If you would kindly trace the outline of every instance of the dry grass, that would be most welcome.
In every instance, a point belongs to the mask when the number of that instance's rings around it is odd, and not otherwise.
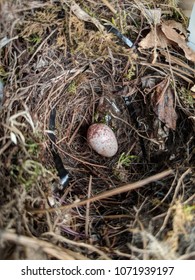
[[[0,78],[4,85],[3,100],[0,109],[0,183],[0,255],[2,259],[191,259],[195,258],[195,242],[194,238],[195,222],[194,166],[195,162],[194,139],[194,99],[190,89],[194,82],[194,64],[186,59],[182,51],[175,48],[148,50],[138,50],[138,43],[149,31],[151,25],[144,11],[144,7],[150,8],[161,7],[164,19],[172,18],[186,24],[186,20],[173,1],[89,1],[76,1],[81,10],[73,10],[71,5],[75,1],[9,1],[1,0],[0,39],[7,37],[10,41],[0,49]],[[168,77],[175,96],[175,106],[178,117],[176,129],[166,131],[154,112],[152,107],[151,98],[155,88],[152,81],[160,81]],[[119,146],[117,154],[108,160],[91,150],[86,141],[86,133],[90,124],[97,121],[104,123],[108,114],[111,119],[109,124],[115,131]],[[65,167],[70,173],[70,184],[63,192],[55,191],[59,184],[50,148],[48,135],[50,110],[55,107],[57,111],[56,130],[57,146]],[[131,50],[115,36],[102,28],[105,22],[112,24],[135,43],[135,47]],[[130,115],[122,97],[129,95],[133,111]]]

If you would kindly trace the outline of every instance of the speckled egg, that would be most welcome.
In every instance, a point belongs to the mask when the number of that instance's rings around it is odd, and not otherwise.
[[[87,140],[92,149],[96,151],[99,154],[105,157],[110,157],[114,156],[117,152],[118,148],[118,145],[117,140],[114,133],[109,126],[106,125],[101,123],[95,123],[97,124],[92,124],[88,129],[87,136]]]

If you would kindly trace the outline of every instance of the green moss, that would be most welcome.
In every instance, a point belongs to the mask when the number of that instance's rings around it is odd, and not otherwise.
[[[40,151],[39,152],[39,147],[40,147],[38,143],[31,141],[27,141],[26,146],[27,150],[29,154],[30,155],[38,157],[36,156],[38,156]]]
[[[8,75],[9,75],[8,71],[7,73],[3,66],[0,65],[0,79],[1,77],[2,81],[5,81]]]
[[[44,168],[42,164],[36,161],[29,159],[25,160],[24,160],[21,165],[16,165],[12,164],[10,174],[14,180],[16,182],[24,187],[26,191],[28,191],[39,181],[41,177],[45,177],[48,176],[52,177],[52,173],[48,170]]]
[[[40,43],[42,39],[36,32],[35,34],[31,34],[29,38],[28,39],[29,42],[33,44],[37,44],[36,45]]]
[[[187,89],[183,87],[182,86],[180,91],[178,91],[178,93],[179,97],[182,102],[184,103],[185,107],[190,108],[194,108],[194,100],[190,90]]]
[[[130,155],[123,153],[122,153],[119,158],[118,163],[117,161],[117,166],[119,167],[123,166],[121,167],[129,167],[132,162],[136,162],[134,161],[138,159],[138,157],[134,155]]]
[[[72,81],[68,87],[67,91],[72,94],[75,94],[77,90],[76,82],[74,81]]]
[[[128,80],[130,80],[135,76],[136,66],[133,64],[131,64],[131,66],[128,70],[126,75],[125,73],[125,78]]]

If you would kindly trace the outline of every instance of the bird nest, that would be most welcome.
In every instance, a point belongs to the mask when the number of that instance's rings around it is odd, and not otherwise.
[[[1,30],[0,50],[1,54],[0,75],[0,95],[1,99],[0,118],[0,149],[1,165],[0,178],[1,182],[0,197],[0,255],[3,259],[195,259],[194,231],[195,227],[194,209],[194,166],[195,162],[194,139],[195,122],[194,93],[194,71],[195,54],[187,45],[185,36],[187,19],[172,1],[122,1],[80,1],[23,1],[1,1],[0,8],[3,12],[0,22]],[[105,158],[93,151],[86,140],[88,127],[94,123],[103,123],[109,126],[115,134],[118,142],[118,151],[113,157]],[[53,146],[69,176],[69,182],[64,188],[61,184]],[[51,133],[50,120],[51,113],[55,109],[55,124]],[[50,133],[55,134],[55,144],[51,140]]]

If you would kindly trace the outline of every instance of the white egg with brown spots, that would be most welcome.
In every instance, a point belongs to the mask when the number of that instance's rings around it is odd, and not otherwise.
[[[87,140],[92,149],[98,153],[99,154],[105,157],[110,157],[114,156],[117,152],[118,148],[118,145],[116,137],[114,133],[110,127],[104,124],[100,123],[95,123],[97,124],[92,124],[88,129],[87,136]]]

